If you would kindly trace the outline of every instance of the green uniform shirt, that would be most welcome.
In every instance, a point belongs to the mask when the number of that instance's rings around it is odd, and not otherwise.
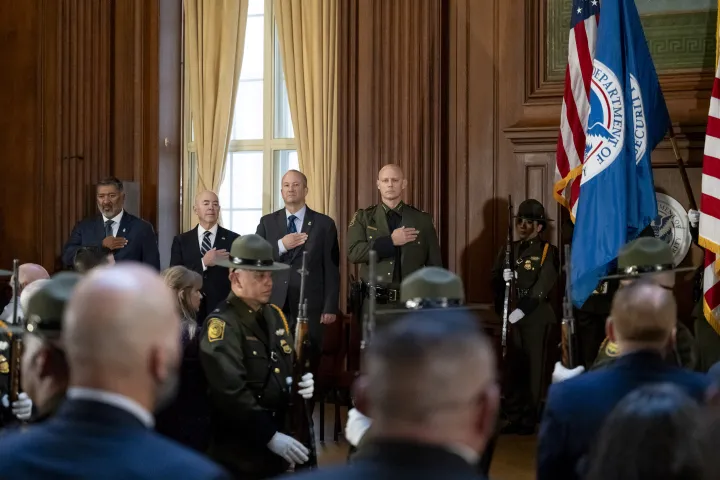
[[[268,449],[267,444],[277,431],[286,430],[285,410],[289,401],[289,388],[285,379],[292,376],[292,338],[280,310],[272,304],[264,305],[258,312],[254,311],[242,300],[231,293],[226,302],[208,316],[200,342],[200,359],[208,384],[213,424],[210,452],[210,456],[235,472],[259,473],[264,472],[270,473],[287,467],[283,460]]]
[[[515,284],[517,291],[517,301],[516,308],[520,309],[525,315],[517,324],[521,325],[537,322],[553,325],[556,321],[556,314],[550,305],[547,297],[558,279],[558,248],[536,237],[526,242],[517,241],[513,243],[513,255],[515,265],[511,267],[517,274]],[[503,278],[503,271],[505,267],[505,249],[503,248],[496,259],[492,272],[493,284],[495,292],[496,305],[501,315],[505,286]]]
[[[378,282],[384,285],[392,285],[396,259],[396,248],[393,244],[387,218],[387,206],[381,204],[358,210],[354,215],[348,227],[348,259],[355,264],[360,264],[360,275],[363,280],[368,281],[368,274],[367,270],[370,250],[374,249],[377,253],[378,259],[376,269],[377,275],[385,281]],[[400,247],[401,279],[426,266],[443,266],[437,234],[430,215],[402,202],[395,209],[402,217],[401,226],[419,230],[417,239]]]

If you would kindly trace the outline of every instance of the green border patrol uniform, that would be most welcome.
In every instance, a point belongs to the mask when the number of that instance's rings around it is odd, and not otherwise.
[[[354,215],[348,227],[348,258],[350,262],[360,265],[360,276],[367,285],[369,254],[371,249],[377,252],[376,272],[378,279],[376,293],[377,305],[396,304],[400,296],[398,290],[403,279],[425,266],[443,266],[437,234],[430,215],[402,202],[392,209],[382,203],[358,210]],[[414,228],[419,231],[416,240],[399,247],[394,246],[391,237],[393,230],[401,227]]]
[[[618,273],[603,278],[603,280],[619,280],[636,279],[657,273],[670,272],[682,272],[694,270],[694,267],[675,268],[673,264],[674,258],[671,248],[666,242],[654,237],[642,237],[634,240],[622,247],[618,255]],[[693,336],[689,329],[678,319],[677,326],[675,347],[671,355],[666,357],[670,364],[691,369],[695,368],[696,356]],[[594,370],[605,367],[613,362],[621,353],[615,343],[606,338],[600,347],[597,358],[592,368]]]
[[[279,475],[287,471],[289,465],[285,460],[268,449],[267,445],[276,432],[288,433],[289,423],[287,408],[290,398],[290,391],[286,378],[292,377],[293,357],[293,338],[281,309],[268,303],[255,312],[243,300],[231,292],[226,301],[207,317],[200,341],[200,360],[208,382],[212,422],[209,456],[238,478],[259,479]],[[262,271],[288,270],[288,265],[273,261],[272,246],[260,236],[252,234],[237,238],[232,244],[229,259],[217,263],[226,268]]]
[[[514,241],[513,246],[513,258],[516,264],[511,267],[516,273],[516,308],[523,312],[524,316],[510,328],[510,341],[512,346],[508,353],[510,363],[509,386],[505,396],[504,412],[510,423],[507,428],[506,432],[531,433],[534,429],[537,419],[544,375],[544,366],[546,354],[545,347],[552,325],[556,324],[557,317],[548,299],[548,295],[558,279],[558,267],[559,255],[556,247],[537,236],[527,241]],[[496,258],[492,273],[492,277],[498,314],[502,315],[505,287],[503,272],[505,265],[505,246]],[[536,221],[543,227],[541,232],[545,230],[547,220],[543,206],[538,200],[528,199],[519,204],[516,218]]]

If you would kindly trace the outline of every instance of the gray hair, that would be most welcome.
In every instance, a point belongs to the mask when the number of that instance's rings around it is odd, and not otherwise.
[[[423,315],[411,314],[383,331],[374,339],[367,351],[367,393],[373,419],[430,424],[439,413],[450,413],[479,397],[495,378],[495,363],[491,346],[479,326],[479,320],[469,312],[446,310],[440,310]]]
[[[122,181],[115,177],[108,177],[103,179],[98,182],[96,187],[105,186],[114,186],[119,192],[123,192],[124,188]]]

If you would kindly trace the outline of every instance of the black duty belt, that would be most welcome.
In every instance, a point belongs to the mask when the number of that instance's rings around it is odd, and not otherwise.
[[[387,287],[381,286],[375,286],[375,294],[376,302],[381,304],[394,303],[398,301],[400,297],[400,291],[396,289],[392,289]],[[370,296],[370,286],[366,284],[366,296]]]

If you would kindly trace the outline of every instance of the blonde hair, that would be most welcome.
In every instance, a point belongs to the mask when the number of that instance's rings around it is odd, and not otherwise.
[[[176,293],[177,304],[179,311],[182,316],[183,324],[188,327],[191,339],[194,335],[196,326],[196,313],[190,305],[190,294],[193,289],[201,289],[202,285],[202,278],[200,274],[183,266],[178,265],[169,268],[162,272],[162,276],[165,284]]]

